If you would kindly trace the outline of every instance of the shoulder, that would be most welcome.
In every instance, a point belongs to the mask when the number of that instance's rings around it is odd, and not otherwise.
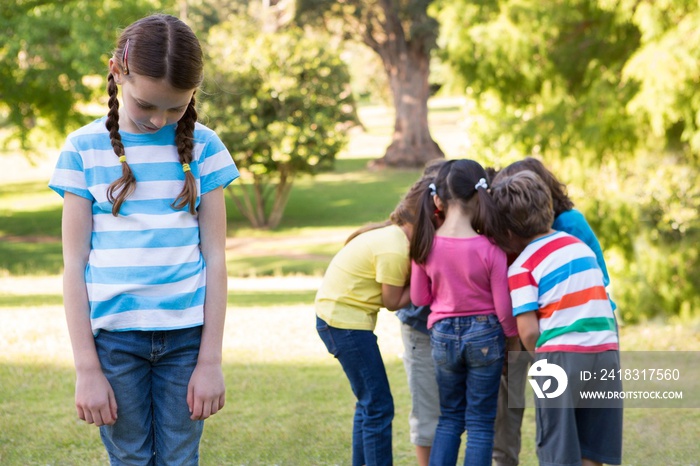
[[[556,254],[572,245],[584,244],[578,238],[564,231],[556,231],[545,236],[535,239],[529,243],[521,253],[515,260],[512,265],[516,267],[524,267],[531,270],[538,266],[551,256]]]
[[[467,241],[466,244],[470,252],[482,258],[485,262],[499,264],[502,262],[505,264],[507,260],[507,254],[489,238],[483,235],[480,235]]]
[[[573,229],[580,228],[583,226],[588,227],[588,223],[584,215],[579,211],[575,209],[571,209],[563,212],[554,219],[553,226],[554,229],[562,231],[568,231],[568,229]]]
[[[205,160],[211,157],[217,158],[231,159],[230,153],[215,131],[200,123],[195,123],[194,140],[197,151],[201,160]]]
[[[194,137],[196,142],[204,143],[212,141],[220,141],[220,139],[214,130],[199,122],[195,122]]]
[[[590,225],[582,213],[574,209],[563,213],[554,220],[553,229],[568,233],[586,243],[590,248],[595,248],[599,247],[597,238]]]
[[[391,241],[391,245],[396,245],[402,248],[406,245],[408,245],[408,239],[405,233],[399,226],[393,224],[382,228],[377,229],[377,236],[380,240],[384,240]]]
[[[105,121],[106,117],[103,117],[92,122],[68,134],[66,141],[74,145],[89,145],[92,141],[97,140],[101,141],[110,136],[105,126]]]
[[[394,224],[368,231],[357,236],[351,243],[359,239],[358,243],[369,247],[373,250],[375,255],[395,253],[403,256],[408,254],[409,243],[405,234],[401,228]]]

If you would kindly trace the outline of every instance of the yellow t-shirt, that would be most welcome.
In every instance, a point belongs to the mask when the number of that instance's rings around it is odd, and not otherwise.
[[[315,300],[316,312],[318,316],[331,326],[338,328],[360,330],[374,330],[379,309],[383,306],[381,290],[383,284],[395,286],[403,286],[407,284],[410,270],[409,243],[405,233],[395,224],[360,234],[339,251],[328,266],[322,283]]]

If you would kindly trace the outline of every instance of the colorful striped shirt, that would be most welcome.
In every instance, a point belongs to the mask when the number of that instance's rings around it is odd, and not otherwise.
[[[135,330],[153,331],[179,329],[202,325],[206,278],[206,267],[200,248],[198,215],[190,215],[186,208],[177,210],[171,206],[182,189],[185,177],[175,144],[175,125],[166,126],[154,134],[136,134],[121,132],[127,159],[137,181],[135,190],[124,202],[117,217],[112,216],[112,206],[106,195],[108,185],[121,176],[121,163],[113,151],[103,117],[70,134],[61,152],[49,186],[63,197],[67,191],[92,201],[92,225],[91,248],[85,274],[92,329],[95,334],[102,330],[118,331]],[[197,185],[197,208],[202,195],[230,183],[240,175],[228,151],[215,133],[197,122],[194,133],[193,161],[189,164]]]
[[[564,232],[556,232],[531,242],[508,269],[508,277],[514,316],[533,311],[537,313],[540,335],[536,345],[536,352],[566,351],[571,352],[598,352],[618,349],[618,338],[613,311],[604,286],[603,275],[592,250],[580,240]]]

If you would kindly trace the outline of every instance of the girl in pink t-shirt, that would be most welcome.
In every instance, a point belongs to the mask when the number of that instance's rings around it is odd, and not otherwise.
[[[491,465],[491,460],[499,385],[505,354],[507,336],[509,344],[517,344],[517,331],[508,288],[506,254],[487,237],[499,221],[496,209],[487,190],[486,172],[480,164],[472,160],[462,159],[446,162],[424,195],[411,241],[411,257],[413,261],[411,280],[411,300],[416,306],[429,305],[432,311],[428,322],[440,396],[441,413],[431,453],[430,465],[456,465],[462,433],[467,429],[467,448],[464,465]],[[444,223],[437,229],[431,220],[436,210],[444,213]]]

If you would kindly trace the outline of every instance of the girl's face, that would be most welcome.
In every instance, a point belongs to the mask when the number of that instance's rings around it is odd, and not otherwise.
[[[134,133],[155,133],[163,127],[178,122],[184,114],[196,89],[188,90],[175,89],[163,79],[156,79],[132,73],[125,76],[111,60],[110,62],[111,71],[117,83],[121,86],[123,106],[120,110],[120,128],[127,132]]]

